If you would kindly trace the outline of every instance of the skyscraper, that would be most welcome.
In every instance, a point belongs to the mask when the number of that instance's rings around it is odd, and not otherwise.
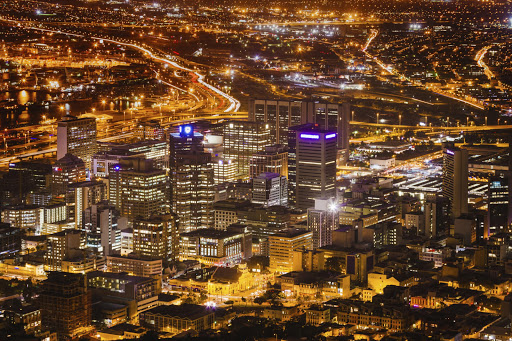
[[[120,217],[120,212],[112,205],[107,202],[103,202],[91,206],[84,210],[82,227],[86,234],[86,242],[88,247],[94,248],[106,256],[116,253],[120,253],[121,249],[121,230],[127,228],[127,217]]]
[[[274,145],[266,147],[264,151],[253,154],[250,160],[250,177],[254,178],[262,173],[277,173],[283,176],[288,177],[288,156],[287,147],[283,145]]]
[[[97,131],[95,118],[78,118],[74,116],[68,115],[58,122],[57,135],[57,159],[60,159],[69,153],[82,159],[85,163],[87,168],[91,167],[92,156],[97,152]]]
[[[442,193],[449,200],[451,213],[452,218],[457,218],[462,214],[468,214],[468,150],[452,147],[445,147],[443,150],[443,164],[442,175],[443,179],[442,186]]]
[[[110,180],[109,185],[109,200],[120,210],[122,215],[132,219],[139,216],[146,217],[168,211],[167,193],[168,191],[168,181],[166,171],[154,168],[152,160],[148,160],[143,158],[130,158],[121,160],[120,164],[113,166],[113,170],[109,176]]]
[[[288,132],[289,127],[310,123],[317,124],[320,128],[337,132],[337,147],[340,152],[340,158],[342,162],[348,160],[349,142],[349,128],[350,106],[347,102],[343,104],[322,102],[274,100],[262,99],[264,100],[251,100],[249,106],[249,120],[259,122],[269,123],[273,143],[287,144]]]
[[[67,193],[69,185],[73,183],[82,182],[86,180],[86,176],[85,165],[82,159],[72,154],[68,154],[63,157],[57,160],[55,164],[53,165],[51,186],[53,195],[58,195]]]
[[[489,179],[488,190],[488,210],[487,214],[488,218],[489,235],[502,232],[508,232],[508,229],[512,221],[512,204],[510,201],[509,172],[503,172],[497,174]]]
[[[276,206],[287,206],[288,202],[287,178],[276,173],[262,173],[253,179],[253,185],[252,202],[256,204],[261,204],[265,207]]]
[[[224,157],[228,159],[232,159],[236,161],[237,165],[237,176],[241,179],[245,179],[249,177],[249,168],[251,159],[253,154],[264,151],[267,146],[271,145],[270,125],[265,123],[246,121],[230,121],[223,124],[224,150]]]
[[[179,127],[179,132],[170,134],[170,199],[171,211],[180,217],[179,226],[180,232],[187,232],[202,228],[211,227],[213,222],[213,216],[212,207],[215,195],[214,171],[210,154],[203,151],[203,135],[199,133],[195,132],[192,125],[184,125]]]
[[[41,311],[42,323],[43,328],[57,332],[59,340],[75,339],[90,332],[92,311],[91,294],[87,287],[85,275],[81,274],[75,274],[64,272],[48,272],[48,279],[44,281],[37,302]]]
[[[318,248],[332,244],[333,231],[337,229],[339,224],[339,213],[335,198],[326,199],[322,198],[317,198],[315,201],[315,207],[308,209],[308,229],[313,232],[312,236],[313,240],[313,248]]]
[[[336,196],[335,190],[336,174],[336,133],[311,125],[306,125],[292,128],[296,135],[289,142],[290,153],[289,158],[289,170],[291,199],[289,196],[290,204],[301,209],[307,209],[313,206],[315,198],[328,198]]]
[[[178,252],[179,235],[178,230],[178,217],[174,214],[165,214],[163,215],[155,215],[149,218],[137,219],[134,221],[133,234],[133,250],[136,255],[162,259],[176,259]]]

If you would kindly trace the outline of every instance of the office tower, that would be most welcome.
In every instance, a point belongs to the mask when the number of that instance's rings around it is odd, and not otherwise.
[[[81,336],[91,332],[91,319],[92,311],[91,294],[88,290],[84,274],[74,274],[63,272],[49,272],[48,279],[43,282],[41,291],[37,300],[38,305],[41,311],[42,323],[43,329],[47,330],[56,331],[59,340],[77,339]]]
[[[489,234],[491,235],[502,232],[509,232],[509,228],[512,221],[512,204],[511,200],[509,172],[498,173],[489,179],[488,188],[488,218]]]
[[[288,194],[287,181],[286,177],[275,173],[263,173],[253,179],[253,185],[252,202],[256,204],[261,204],[265,207],[280,205],[283,206],[287,206],[288,202]]]
[[[202,228],[212,227],[213,217],[212,207],[215,195],[214,172],[211,161],[211,154],[193,150],[188,154],[180,156],[180,165],[175,173],[173,211],[180,216],[180,232],[187,232]]]
[[[327,199],[321,198],[314,199],[315,204],[314,208],[308,209],[308,229],[313,232],[312,236],[313,240],[313,248],[318,248],[332,244],[333,236],[333,232],[339,227],[339,213],[337,204],[334,198]]]
[[[90,168],[92,157],[97,151],[97,137],[96,118],[78,118],[74,116],[68,115],[58,122],[57,135],[57,159],[61,159],[68,153],[80,158],[84,161],[86,168]]]
[[[168,211],[167,193],[168,189],[168,180],[165,170],[155,169],[152,160],[136,157],[137,158],[122,159],[121,162],[113,167],[109,177],[109,199],[120,211],[123,216],[133,219],[139,216],[146,218],[155,214],[164,213]]]
[[[287,229],[275,234],[269,235],[269,248],[270,267],[271,272],[286,273],[293,271],[293,254],[295,250],[306,250],[312,248],[312,232],[301,229]]]
[[[60,195],[66,193],[69,185],[73,183],[81,182],[86,181],[86,174],[84,161],[78,157],[74,155],[70,154],[66,154],[65,156],[56,161],[53,166],[52,175],[52,182],[51,186],[53,195]]]
[[[425,226],[425,236],[431,238],[435,238],[439,236],[445,235],[450,224],[450,206],[448,198],[438,195],[433,196],[435,197],[428,197],[424,204]]]
[[[1,222],[0,225],[0,258],[7,258],[13,256],[18,253],[21,249],[21,241],[22,231],[19,229],[11,227],[10,224]]]
[[[237,163],[233,160],[220,157],[214,157],[212,161],[214,172],[214,181],[215,185],[217,185],[234,182],[238,179],[236,178],[237,172]]]
[[[213,217],[212,206],[215,195],[214,171],[210,154],[203,151],[203,135],[195,132],[192,125],[179,126],[179,132],[170,134],[170,199],[171,211],[180,217],[179,226],[180,232],[188,232],[200,228],[211,227]]]
[[[158,258],[166,260],[170,259],[172,260],[176,259],[178,252],[179,233],[178,232],[178,216],[175,214],[166,214],[164,215],[157,215],[147,218],[135,219],[133,226],[133,252],[138,256],[145,256],[154,258]]]
[[[106,184],[98,181],[83,181],[85,182],[74,183],[69,186],[66,195],[67,221],[75,223],[75,228],[79,229],[82,228],[83,211],[91,206],[100,202],[106,200]]]
[[[47,238],[47,250],[44,257],[46,268],[50,271],[62,271],[62,262],[65,258],[75,254],[79,254],[82,243],[82,235],[80,230],[68,229],[63,231],[49,235]]]
[[[447,197],[450,203],[450,209],[452,218],[456,218],[463,214],[468,214],[468,150],[452,147],[443,147],[442,192],[443,196]]]
[[[321,129],[331,130],[337,132],[337,147],[340,152],[340,158],[344,161],[348,160],[349,142],[349,128],[350,106],[348,103],[341,104],[306,101],[261,100],[251,100],[249,104],[249,120],[259,122],[269,123],[273,143],[286,144],[288,139],[288,128],[294,126],[310,123],[318,124]]]
[[[294,127],[289,130],[292,135],[295,131],[295,136],[289,140],[289,188],[289,204],[301,209],[307,209],[314,206],[314,198],[328,198],[336,196],[335,188],[336,176],[336,133],[322,129],[316,126],[308,125]]]
[[[50,184],[52,170],[52,166],[49,162],[45,163],[40,161],[20,161],[15,163],[10,163],[8,173],[2,178],[2,182],[0,190],[8,191],[13,200],[10,203],[15,204],[24,203],[26,196],[31,192],[36,192],[45,190]]]
[[[296,207],[297,198],[296,197],[297,171],[296,173],[297,165],[297,132],[300,130],[312,129],[315,126],[311,123],[290,127],[288,133],[288,202],[291,207]]]
[[[128,221],[126,217],[121,217],[120,212],[106,201],[101,203],[95,204],[84,210],[83,215],[82,228],[86,233],[86,239],[87,247],[93,248],[105,256],[121,252],[121,230],[126,229]]]
[[[264,151],[253,154],[250,160],[250,177],[254,178],[262,173],[276,173],[282,176],[288,177],[288,153],[287,148],[283,145],[274,145],[266,147]]]
[[[122,158],[133,157],[142,157],[154,161],[155,168],[160,169],[168,168],[168,158],[169,150],[167,141],[153,140],[145,140],[134,143],[124,144],[100,143],[99,146],[102,150],[93,155],[91,171],[94,176],[97,177],[105,178],[109,176],[109,171],[113,165],[118,164]]]
[[[265,150],[265,147],[271,145],[270,125],[265,123],[246,121],[230,121],[223,124],[224,152],[224,157],[228,159],[232,159],[236,161],[237,165],[237,176],[241,179],[245,179],[249,177],[249,172],[250,160],[254,154]]]

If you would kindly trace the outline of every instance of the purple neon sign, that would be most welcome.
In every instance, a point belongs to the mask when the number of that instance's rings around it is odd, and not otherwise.
[[[313,139],[317,140],[320,139],[320,135],[316,134],[305,133],[301,133],[300,136],[301,138],[306,139]]]
[[[325,139],[329,139],[334,138],[336,137],[336,133],[331,133],[333,134],[329,134],[325,135]]]
[[[450,155],[454,155],[454,152],[450,150],[446,150],[446,153]]]

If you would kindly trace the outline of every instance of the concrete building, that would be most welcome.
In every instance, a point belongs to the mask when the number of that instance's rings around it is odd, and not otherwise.
[[[350,106],[347,102],[343,104],[307,101],[295,101],[260,99],[250,100],[249,107],[249,120],[259,122],[268,123],[270,127],[273,143],[287,144],[289,127],[310,123],[317,124],[319,128],[337,132],[337,147],[340,151],[340,157],[345,163],[348,159]]]
[[[339,227],[339,213],[337,204],[334,198],[326,199],[318,198],[314,201],[316,205],[312,208],[308,209],[308,229],[314,233],[312,234],[313,240],[313,248],[317,248],[332,244],[333,240],[333,232]]]
[[[122,215],[127,217],[131,220],[139,216],[147,218],[152,215],[168,211],[168,180],[166,171],[155,168],[153,161],[141,158],[121,159],[120,164],[115,165],[109,179],[109,199],[120,211]]]
[[[264,151],[266,147],[271,146],[271,140],[270,125],[261,122],[243,121],[229,121],[224,123],[222,129],[224,144],[224,158],[235,160],[237,164],[237,177],[241,179],[248,179],[250,172],[250,160],[254,154]]]
[[[261,204],[265,207],[276,206],[287,206],[288,202],[288,193],[287,180],[285,176],[281,176],[276,173],[262,173],[253,179],[253,183],[252,202],[255,204]]]
[[[68,186],[71,184],[86,181],[86,173],[84,161],[78,157],[72,154],[67,154],[60,158],[53,164],[51,186],[53,196],[67,193]]]
[[[162,258],[155,258],[139,256],[134,254],[126,256],[122,256],[118,254],[113,254],[106,257],[106,263],[107,271],[116,273],[125,272],[131,275],[145,277],[149,277],[160,276],[162,273]]]
[[[272,272],[285,273],[289,272],[293,270],[293,254],[294,250],[306,250],[312,248],[312,232],[300,229],[288,229],[281,232],[269,236],[269,251],[270,265],[269,267]]]
[[[105,203],[94,204],[83,211],[83,222],[82,227],[87,235],[87,246],[96,249],[104,255],[107,256],[113,253],[121,253],[121,231],[127,228],[128,221],[126,217],[121,217],[119,212],[114,206],[104,202]]]
[[[174,214],[166,214],[162,215],[157,215],[147,218],[136,218],[133,225],[133,252],[138,256],[173,260],[177,257],[179,236],[178,229],[178,217]]]
[[[181,305],[165,305],[154,308],[141,314],[140,319],[141,325],[157,331],[175,334],[188,330],[193,330],[197,332],[213,328],[214,319],[214,311],[200,305],[183,304]]]
[[[442,174],[443,178],[442,191],[443,195],[450,201],[451,213],[452,218],[456,218],[463,214],[468,214],[468,151],[465,149],[450,147],[445,147],[443,150],[443,167]]]
[[[253,154],[250,160],[250,177],[254,178],[262,173],[276,173],[282,176],[288,177],[288,152],[286,146],[277,144],[277,145],[266,146],[264,151]]]
[[[336,133],[332,131],[324,130],[312,125],[304,125],[290,128],[289,151],[289,201],[290,205],[305,210],[313,206],[315,198],[327,198],[336,196],[335,190],[336,174]]]
[[[63,272],[50,272],[47,279],[42,284],[41,291],[37,300],[37,305],[41,311],[42,329],[56,331],[58,336],[59,340],[76,339],[91,332],[91,319],[92,313],[91,294],[86,285],[85,275],[81,274],[74,274]]]
[[[73,155],[83,160],[87,168],[91,167],[92,156],[97,152],[97,137],[96,118],[79,118],[69,115],[63,117],[61,121],[58,122],[57,133],[57,159],[61,159],[68,153]]]

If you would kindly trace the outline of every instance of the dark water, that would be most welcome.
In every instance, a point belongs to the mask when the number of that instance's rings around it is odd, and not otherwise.
[[[65,114],[79,115],[86,112],[90,112],[93,107],[98,111],[105,110],[123,110],[131,107],[131,102],[126,100],[109,100],[104,104],[100,101],[94,100],[91,98],[75,100],[66,100],[55,94],[51,94],[45,91],[32,91],[22,90],[14,92],[0,92],[0,101],[4,101],[13,98],[18,105],[17,109],[10,109],[0,108],[0,128],[13,128],[17,126],[37,124],[43,119],[43,115],[47,119],[59,119]],[[11,106],[12,102],[7,105]]]

